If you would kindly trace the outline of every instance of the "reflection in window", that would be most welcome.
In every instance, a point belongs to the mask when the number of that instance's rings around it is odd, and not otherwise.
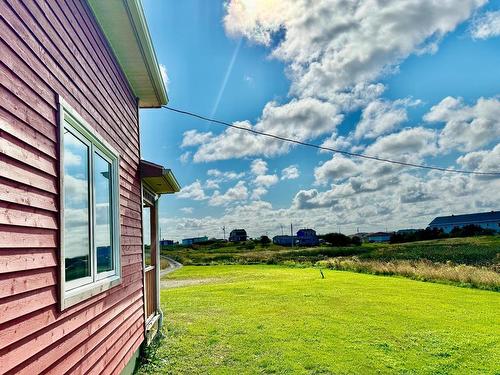
[[[90,245],[89,224],[90,220],[89,199],[89,147],[68,131],[64,130],[64,137],[64,235],[65,257],[65,280],[69,281],[85,277],[91,275],[90,270]]]
[[[94,153],[94,181],[95,227],[94,236],[97,258],[97,272],[99,273],[113,270],[112,234],[112,203],[111,205],[112,189],[111,179],[112,173],[111,164],[97,153]]]
[[[145,266],[152,266],[151,257],[151,208],[148,206],[143,206],[143,236],[144,246]]]

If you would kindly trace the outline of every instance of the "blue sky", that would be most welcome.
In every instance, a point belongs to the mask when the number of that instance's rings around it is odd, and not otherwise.
[[[498,89],[500,85],[499,0],[482,5],[481,0],[459,2],[451,8],[408,0],[365,11],[340,9],[336,1],[318,1],[315,9],[300,9],[300,2],[280,1],[273,9],[263,0],[250,4],[246,1],[212,2],[190,0],[181,2],[144,0],[143,5],[159,62],[167,69],[170,106],[231,122],[246,121],[256,129],[321,144],[330,138],[329,145],[346,150],[447,167],[492,171],[498,163],[500,134]],[[422,227],[436,214],[461,213],[500,208],[500,202],[490,193],[498,188],[498,179],[481,179],[459,175],[430,173],[405,169],[392,169],[378,173],[377,166],[301,147],[284,148],[274,142],[267,143],[259,138],[235,138],[223,128],[163,110],[141,110],[141,137],[142,157],[172,169],[185,190],[180,195],[162,197],[160,214],[163,237],[177,239],[195,235],[222,236],[221,227],[245,227],[252,236],[280,233],[280,225],[310,226],[323,233],[340,229],[345,232],[397,229],[403,226]],[[378,20],[396,13],[401,19],[378,25]],[[420,12],[426,16],[424,20],[413,17]],[[283,178],[286,167],[289,174],[290,179]]]

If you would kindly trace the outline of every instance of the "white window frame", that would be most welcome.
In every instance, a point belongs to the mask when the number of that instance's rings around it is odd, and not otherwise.
[[[120,222],[119,209],[120,205],[119,184],[119,164],[120,158],[119,153],[96,132],[63,98],[59,96],[59,127],[60,185],[60,306],[62,310],[109,289],[121,283],[121,257],[120,234]],[[90,217],[89,238],[91,249],[90,276],[65,282],[64,227],[64,132],[65,128],[77,138],[89,147],[89,201]],[[111,186],[112,224],[111,222],[112,238],[113,270],[97,274],[97,253],[94,242],[95,215],[94,198],[95,194],[94,177],[94,153],[96,153],[111,164],[112,173]]]

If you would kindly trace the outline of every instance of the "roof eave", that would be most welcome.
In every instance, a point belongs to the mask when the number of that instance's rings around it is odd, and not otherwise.
[[[136,36],[140,42],[139,44],[141,48],[147,66],[150,73],[150,77],[153,83],[154,89],[157,95],[157,104],[151,105],[151,107],[160,107],[167,104],[169,100],[161,73],[152,41],[147,24],[142,5],[140,0],[124,0],[128,6],[130,18],[136,32]],[[139,105],[141,106],[141,100],[139,97]]]
[[[157,108],[168,103],[168,97],[148,28],[142,5],[140,0],[87,0],[91,9],[117,60],[134,94],[139,99],[139,108]],[[141,60],[142,66],[136,64]]]
[[[180,191],[181,187],[174,175],[171,169],[166,169],[162,166],[145,160],[140,160],[140,169],[141,179],[157,194],[172,194]]]

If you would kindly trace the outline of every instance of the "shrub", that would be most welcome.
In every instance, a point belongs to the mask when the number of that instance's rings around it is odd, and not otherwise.
[[[322,238],[327,242],[333,246],[347,246],[351,244],[351,239],[347,236],[341,233],[329,233],[322,236]]]
[[[357,236],[355,236],[351,238],[351,243],[356,246],[361,246],[362,240],[361,242],[361,238]]]
[[[405,233],[395,233],[391,235],[390,242],[393,243],[399,243],[430,240],[450,237],[440,229],[434,228],[429,228],[416,230],[415,232]]]
[[[271,241],[269,237],[265,235],[260,237],[260,244],[263,245],[267,245],[271,243]]]
[[[412,261],[402,260],[385,262],[381,261],[364,261],[354,258],[347,259],[336,258],[318,262],[317,261],[316,266],[337,270],[341,270],[380,275],[398,275],[423,281],[451,282],[459,285],[491,290],[500,291],[500,274],[491,269],[484,267],[477,267],[465,265],[455,265],[451,262],[445,263],[435,263],[425,260]]]
[[[452,237],[468,237],[484,235],[493,235],[494,231],[490,229],[485,229],[480,226],[472,224],[471,224],[460,228],[461,227],[454,227],[450,233],[451,238]]]

